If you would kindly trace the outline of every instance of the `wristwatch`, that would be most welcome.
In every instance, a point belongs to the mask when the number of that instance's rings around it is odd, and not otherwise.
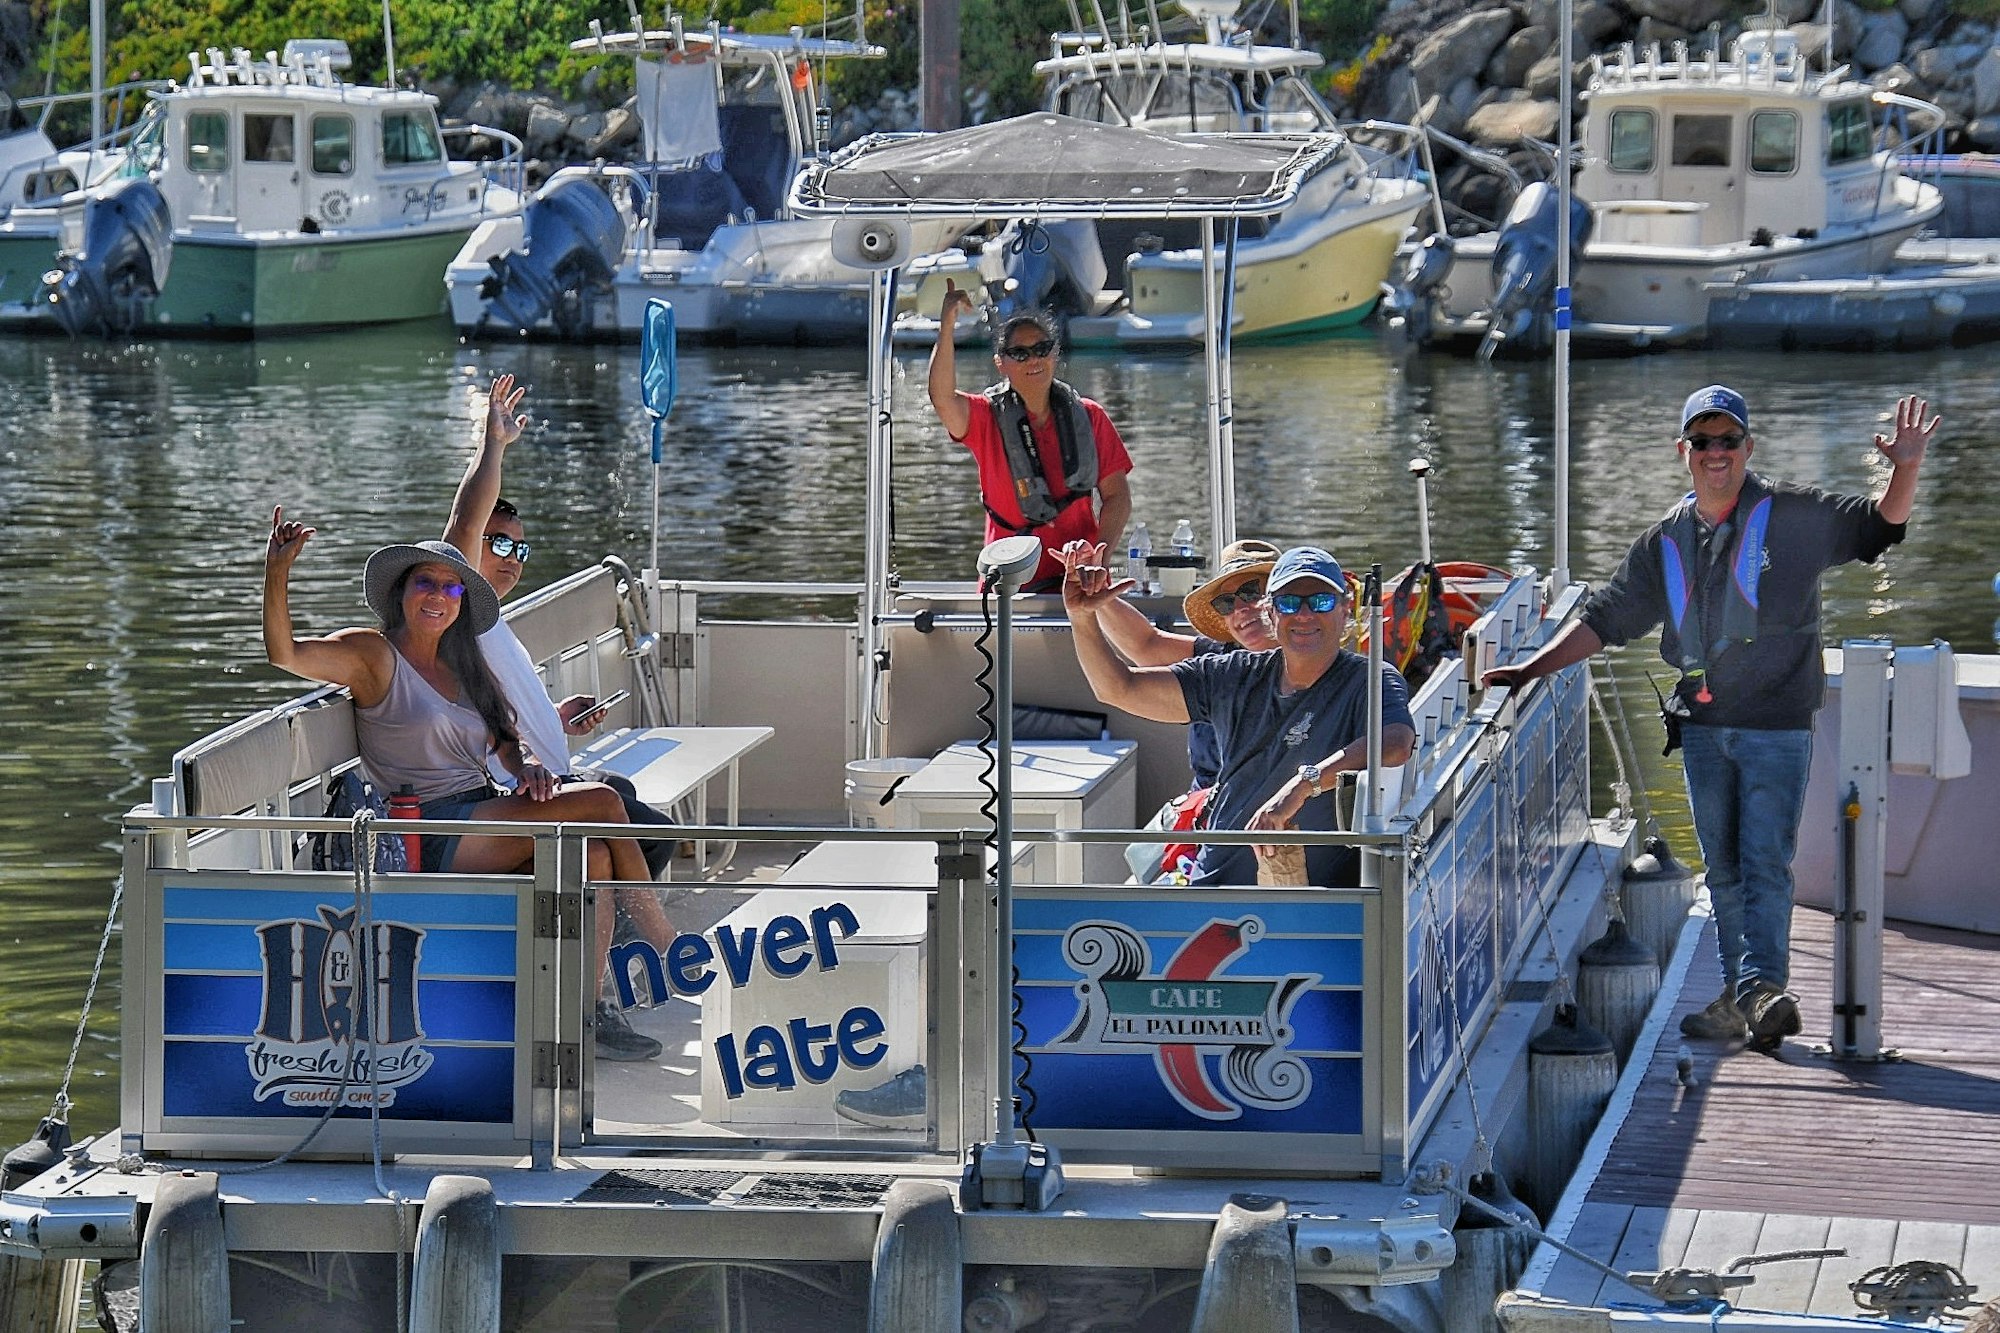
[[[1310,796],[1316,796],[1322,793],[1322,772],[1318,765],[1309,763],[1298,766],[1298,776],[1307,786]]]

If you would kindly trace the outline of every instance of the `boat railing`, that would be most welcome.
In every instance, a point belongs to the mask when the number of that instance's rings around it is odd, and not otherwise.
[[[140,117],[134,114],[129,125],[126,118],[128,100],[171,87],[171,81],[162,79],[126,81],[103,89],[97,94],[85,91],[38,95],[17,99],[16,105],[25,111],[41,110],[38,127],[46,130],[51,119],[60,108],[87,107],[94,98],[109,99],[111,128],[95,143],[79,143],[76,148],[103,147],[115,143],[115,136],[129,133]]]
[[[12,164],[0,178],[0,199],[11,198],[20,182],[36,173],[60,166],[64,153],[87,153],[86,176],[94,165],[114,165],[107,155],[124,148],[146,120],[144,109],[126,121],[128,98],[172,86],[165,80],[129,81],[104,90],[102,96],[113,100],[110,127],[94,139],[88,138],[40,157]],[[37,128],[44,132],[58,107],[87,106],[93,94],[82,92],[21,98],[18,105],[25,109],[41,108]],[[50,197],[12,206],[0,204],[0,217],[6,217],[14,207],[48,206],[56,201]],[[96,183],[93,178],[77,181],[80,188]]]
[[[175,772],[128,821],[127,995],[134,996],[125,1123],[139,1151],[254,1155],[290,1146],[330,1089],[287,1105],[176,1094],[201,1080],[144,1073],[217,1057],[216,1032],[169,1030],[205,972],[242,1012],[235,1069],[255,1050],[257,1015],[300,1010],[245,998],[267,978],[293,974],[257,950],[343,928],[365,897],[380,928],[424,932],[423,965],[491,1009],[479,1026],[426,1029],[433,1056],[485,1071],[467,1087],[514,1089],[489,1107],[468,1096],[407,1093],[407,1109],[384,1105],[384,1142],[399,1151],[514,1152],[547,1162],[568,1147],[946,1157],[990,1136],[995,998],[984,986],[997,929],[982,869],[988,821],[944,812],[927,828],[853,829],[800,819],[681,823],[660,836],[739,843],[742,868],[665,886],[676,938],[617,955],[640,1000],[657,965],[676,995],[704,1068],[634,1074],[587,1061],[591,940],[617,886],[586,882],[581,839],[633,835],[632,825],[506,824],[506,833],[536,841],[530,875],[379,874],[362,886],[350,872],[308,870],[299,834],[348,832],[348,823],[323,817],[325,776],[355,760],[351,701],[326,689],[225,729],[176,756]],[[1202,912],[1274,940],[1223,979],[1283,976],[1334,1003],[1379,989],[1382,1025],[1319,1030],[1295,1052],[1319,1087],[1361,1087],[1360,1101],[1319,1102],[1304,1131],[1323,1173],[1399,1179],[1454,1082],[1450,1032],[1475,1033],[1531,950],[1562,874],[1588,841],[1587,689],[1579,667],[1501,701],[1472,702],[1469,683],[1484,666],[1529,652],[1577,603],[1571,592],[1545,620],[1532,576],[1518,577],[1468,634],[1468,663],[1446,663],[1415,696],[1419,754],[1370,801],[1358,790],[1350,830],[1282,835],[1212,830],[1205,841],[1349,846],[1361,852],[1361,882],[1342,887],[1159,889],[1053,869],[1102,862],[1104,845],[1172,839],[1116,825],[1018,829],[1016,851],[1054,847],[1015,886],[1022,972],[1041,1115],[1034,1126],[1072,1158],[1148,1165],[1297,1169],[1301,1141],[1230,1125],[1161,1136],[1104,1132],[1072,1119],[1101,1056],[1129,1052],[1112,1030],[1076,1039],[1079,972],[1062,951],[1099,925]],[[635,580],[609,565],[583,571],[524,600],[510,619],[534,658],[560,669],[552,689],[580,691],[628,682],[639,658],[657,659],[679,704],[681,677],[739,671],[746,654],[787,652],[768,628],[695,616],[696,588],[708,597],[853,596],[856,585],[722,580],[660,585],[651,621],[624,625],[620,602]],[[880,1074],[850,1069],[833,1085],[744,1085],[747,1043],[782,1038],[781,1008],[809,1033],[859,1007],[894,1027],[897,1068],[920,1055],[937,1082],[922,1133],[856,1136],[830,1105],[840,1087],[873,1086]],[[938,844],[914,882],[854,885],[754,871],[777,851],[856,842]],[[855,914],[854,967],[817,985],[741,961],[750,926],[812,933],[813,912]],[[832,631],[826,645],[788,656],[789,704],[769,752],[784,769],[808,765],[821,721],[798,697],[817,661],[853,658],[853,626],[782,624],[775,633]],[[895,629],[896,673],[957,668],[974,626]],[[721,957],[724,925],[749,979],[700,996],[674,986],[674,958]],[[353,1110],[320,1145],[337,1154],[366,1150],[368,1094],[351,1088]],[[384,836],[492,832],[476,822],[397,821]],[[620,720],[657,724],[659,703],[636,690]],[[1024,661],[1062,647],[1024,629]],[[405,1041],[397,1069],[425,1064]],[[235,942],[211,956],[220,929]],[[279,1047],[312,1045],[295,1031]]]
[[[456,139],[468,146],[475,138],[484,138],[500,144],[502,151],[500,157],[477,159],[481,174],[489,184],[511,191],[518,197],[525,195],[525,155],[523,139],[503,129],[479,124],[441,127],[439,136],[448,147]],[[436,207],[434,199],[427,204],[427,209]],[[481,211],[485,212],[486,204],[482,196]],[[461,156],[453,159],[463,161],[472,160]]]

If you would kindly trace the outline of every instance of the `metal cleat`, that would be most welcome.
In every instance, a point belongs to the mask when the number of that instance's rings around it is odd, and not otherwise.
[[[1699,1303],[1729,1298],[1732,1293],[1754,1282],[1754,1276],[1749,1274],[1718,1274],[1708,1270],[1683,1268],[1672,1268],[1658,1272],[1635,1272],[1629,1275],[1629,1282],[1671,1305]]]

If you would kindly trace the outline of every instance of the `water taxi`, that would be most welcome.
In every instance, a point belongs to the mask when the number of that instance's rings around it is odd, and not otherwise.
[[[1128,883],[1121,854],[1146,812],[1188,784],[1184,733],[1095,706],[1053,599],[1017,595],[1021,555],[995,542],[955,581],[900,578],[891,528],[894,260],[873,276],[861,582],[698,581],[608,558],[524,598],[511,623],[556,692],[630,693],[575,764],[625,773],[652,804],[682,808],[687,849],[661,889],[672,937],[614,942],[610,1001],[663,1048],[657,1058],[609,1062],[594,1051],[596,921],[614,897],[586,878],[582,842],[629,826],[509,824],[536,843],[531,875],[313,870],[305,834],[371,836],[373,824],[324,817],[327,780],[357,760],[352,700],[322,689],[191,743],[124,822],[120,1128],[74,1146],[50,1129],[44,1171],[22,1165],[0,1199],[0,1285],[9,1333],[72,1309],[85,1261],[109,1326],[172,1333],[312,1318],[320,1328],[447,1330],[810,1326],[857,1329],[1452,1330],[1489,1328],[1542,1230],[1514,1196],[1561,1220],[1592,1120],[1612,1091],[1613,1043],[1579,1025],[1579,1009],[1656,1032],[1681,996],[1654,986],[1693,956],[1692,883],[1628,808],[1591,815],[1591,681],[1582,663],[1514,694],[1473,688],[1484,667],[1529,653],[1578,610],[1581,585],[1515,571],[1412,699],[1418,748],[1399,769],[1370,762],[1335,833],[1203,833],[1212,841],[1331,841],[1359,851],[1355,883],[1208,889]],[[800,178],[793,205],[847,229],[896,228],[932,217],[1160,216],[1207,221],[1278,212],[1342,156],[1338,139],[1311,134],[1200,142],[1106,125],[1042,162],[1035,193],[995,195],[1023,125],[864,141]],[[1207,329],[1209,518],[1218,545],[1236,536],[1225,325]],[[654,340],[642,350],[648,409],[672,411],[672,357]],[[1615,977],[1585,955],[1628,935]],[[443,835],[479,827],[415,820],[396,834]]]

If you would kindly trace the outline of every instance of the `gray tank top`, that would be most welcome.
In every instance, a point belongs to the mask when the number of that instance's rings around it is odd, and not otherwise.
[[[390,688],[383,700],[371,708],[356,707],[357,738],[363,763],[386,798],[408,784],[423,802],[473,788],[487,782],[486,756],[489,751],[489,729],[476,708],[444,699],[391,645],[395,664]]]

